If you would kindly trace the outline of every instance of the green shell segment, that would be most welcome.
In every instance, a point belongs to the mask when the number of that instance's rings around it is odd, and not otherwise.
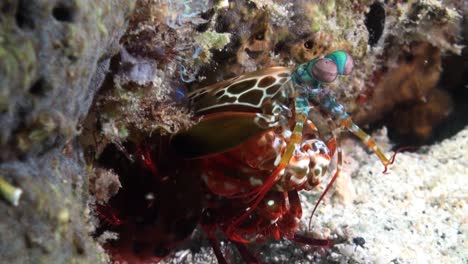
[[[317,87],[320,83],[314,76],[310,74],[313,66],[319,59],[320,58],[315,58],[308,62],[300,65],[292,72],[291,77],[293,82],[300,85],[303,84],[311,84],[313,88],[314,87]]]
[[[338,68],[338,72],[340,75],[344,74],[345,70],[345,68],[348,58],[348,54],[345,52],[340,50],[331,53],[325,56],[325,58],[328,58],[334,61]]]

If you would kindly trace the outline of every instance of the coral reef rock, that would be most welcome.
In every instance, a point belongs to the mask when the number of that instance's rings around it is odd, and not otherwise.
[[[0,199],[0,248],[3,263],[91,263],[102,262],[107,258],[100,247],[89,235],[91,226],[87,204],[89,197],[87,174],[88,173],[81,146],[77,142],[76,136],[80,133],[80,121],[85,117],[107,69],[110,56],[118,50],[118,41],[126,25],[126,18],[131,12],[134,3],[130,0],[104,1],[72,0],[68,1],[7,0],[0,2],[0,177],[23,191],[18,207],[14,207]]]

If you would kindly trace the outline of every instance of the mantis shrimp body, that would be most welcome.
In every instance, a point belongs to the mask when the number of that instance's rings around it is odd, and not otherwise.
[[[350,75],[354,64],[350,55],[343,51],[336,51],[321,58],[316,58],[293,69],[285,67],[272,67],[230,79],[195,91],[188,96],[195,113],[202,117],[201,122],[189,129],[174,136],[171,142],[172,146],[185,158],[199,160],[202,165],[201,177],[207,188],[207,204],[202,220],[202,224],[210,239],[220,262],[225,261],[217,243],[214,233],[218,229],[222,230],[229,239],[235,243],[246,260],[253,259],[243,244],[249,242],[261,240],[271,236],[277,239],[284,237],[304,243],[315,245],[326,245],[327,241],[308,239],[296,233],[302,213],[301,206],[297,192],[301,190],[309,190],[316,186],[329,167],[332,156],[337,155],[337,169],[326,189],[316,204],[312,215],[320,202],[340,173],[342,162],[342,153],[337,132],[340,128],[348,130],[359,138],[371,150],[378,156],[386,169],[394,161],[386,158],[373,139],[357,126],[346,112],[343,106],[337,102],[325,85],[333,81],[340,75]],[[319,131],[312,121],[313,115],[319,115],[326,119],[330,127],[329,132]]]
[[[336,170],[326,188],[316,203],[312,215],[320,202],[339,176],[343,160],[339,132],[346,129],[355,135],[378,156],[386,169],[393,159],[387,159],[374,140],[355,124],[342,105],[337,102],[326,85],[341,75],[350,75],[354,61],[349,54],[343,51],[336,51],[321,58],[316,58],[295,68],[273,67],[226,80],[195,91],[188,95],[189,103],[201,121],[194,126],[167,139],[137,147],[137,156],[141,158],[141,164],[131,164],[130,168],[124,168],[130,179],[125,179],[128,184],[114,199],[114,205],[101,209],[100,213],[113,224],[112,231],[118,232],[120,239],[106,245],[106,249],[112,254],[115,261],[129,261],[133,263],[144,263],[149,260],[156,261],[168,254],[172,248],[191,234],[198,223],[206,233],[219,262],[227,263],[216,236],[219,230],[235,245],[246,262],[253,263],[258,261],[248,250],[246,243],[262,241],[271,237],[277,239],[284,238],[314,246],[328,246],[330,241],[314,239],[298,233],[302,211],[298,191],[316,188],[329,169],[332,157],[337,156]],[[320,129],[314,123],[315,117],[320,117],[327,122],[329,129]],[[133,200],[131,208],[125,205]],[[151,197],[146,197],[144,193],[151,193]]]

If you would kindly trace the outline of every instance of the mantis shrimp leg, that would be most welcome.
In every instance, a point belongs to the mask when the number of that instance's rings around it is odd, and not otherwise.
[[[255,192],[249,202],[254,202],[247,210],[228,227],[226,233],[230,238],[243,243],[247,242],[246,240],[234,234],[234,228],[244,220],[259,204],[274,184],[283,173],[291,158],[295,150],[301,142],[304,124],[308,120],[309,105],[308,101],[304,98],[298,96],[295,100],[296,121],[290,140],[282,157],[277,167],[262,186]]]
[[[389,160],[384,154],[382,150],[377,146],[374,139],[353,122],[353,121],[342,105],[338,103],[328,90],[320,89],[313,89],[309,94],[309,99],[318,104],[322,110],[329,114],[336,123],[341,127],[345,128],[356,136],[371,150],[376,154],[385,168],[384,171],[385,174],[389,165],[393,164],[396,153],[396,151],[392,156]]]

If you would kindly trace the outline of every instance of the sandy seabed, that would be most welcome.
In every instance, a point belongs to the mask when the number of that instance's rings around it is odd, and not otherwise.
[[[368,153],[356,140],[345,140],[343,144],[345,154],[343,175],[315,214],[313,220],[312,234],[316,237],[332,238],[336,243],[332,248],[316,250],[287,241],[274,242],[252,247],[252,251],[266,263],[468,263],[468,213],[466,206],[468,199],[468,127],[454,136],[437,144],[421,148],[414,152],[399,153],[396,161],[387,174],[382,173],[383,167],[375,155]],[[200,238],[194,238],[190,244],[176,252],[163,262],[168,263],[217,263],[208,244]],[[320,193],[301,193],[302,205],[304,210],[303,221],[305,230],[314,202]],[[231,261],[243,263],[231,245],[223,242],[223,247]],[[374,135],[386,151],[391,147],[383,131]],[[201,243],[203,248],[197,247],[193,244]],[[196,233],[195,237],[201,236]]]

